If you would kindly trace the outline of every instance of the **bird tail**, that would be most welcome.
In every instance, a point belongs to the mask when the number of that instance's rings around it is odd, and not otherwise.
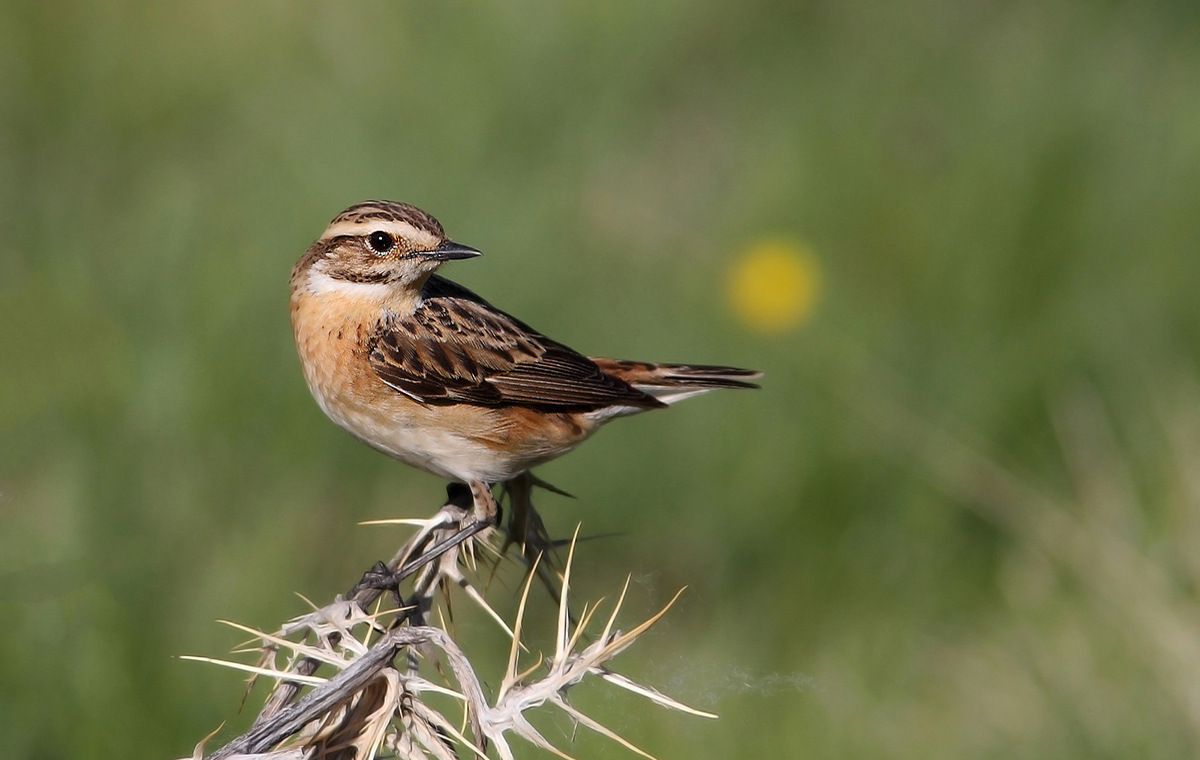
[[[759,388],[757,384],[747,381],[761,377],[762,373],[755,370],[724,366],[653,363],[590,357],[607,374],[615,377],[669,405],[686,398],[720,388]]]

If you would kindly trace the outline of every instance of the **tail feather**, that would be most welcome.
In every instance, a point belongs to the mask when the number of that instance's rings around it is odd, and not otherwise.
[[[668,404],[715,389],[728,388],[759,388],[757,384],[747,381],[761,377],[762,373],[755,370],[725,366],[651,363],[590,357],[603,371]]]

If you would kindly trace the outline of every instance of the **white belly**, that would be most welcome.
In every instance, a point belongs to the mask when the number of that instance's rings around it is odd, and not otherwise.
[[[526,469],[528,465],[514,461],[495,449],[445,427],[411,419],[393,418],[381,422],[377,410],[364,411],[328,404],[321,394],[314,393],[323,410],[337,424],[368,445],[405,463],[444,478],[464,482],[475,480],[494,483],[510,479]]]

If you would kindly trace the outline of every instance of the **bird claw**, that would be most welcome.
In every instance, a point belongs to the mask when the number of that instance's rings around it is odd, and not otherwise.
[[[388,591],[398,607],[404,606],[400,593],[400,583],[403,577],[398,571],[392,569],[384,561],[377,561],[371,568],[367,570],[351,592],[351,599],[361,590]]]

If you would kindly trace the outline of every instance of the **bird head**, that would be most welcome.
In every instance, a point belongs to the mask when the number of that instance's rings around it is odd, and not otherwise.
[[[350,207],[334,218],[324,232],[297,264],[292,281],[303,275],[312,287],[316,279],[334,286],[377,285],[406,289],[419,289],[433,272],[445,261],[478,257],[482,252],[447,239],[439,221],[425,212],[408,204],[389,201],[368,201]]]

